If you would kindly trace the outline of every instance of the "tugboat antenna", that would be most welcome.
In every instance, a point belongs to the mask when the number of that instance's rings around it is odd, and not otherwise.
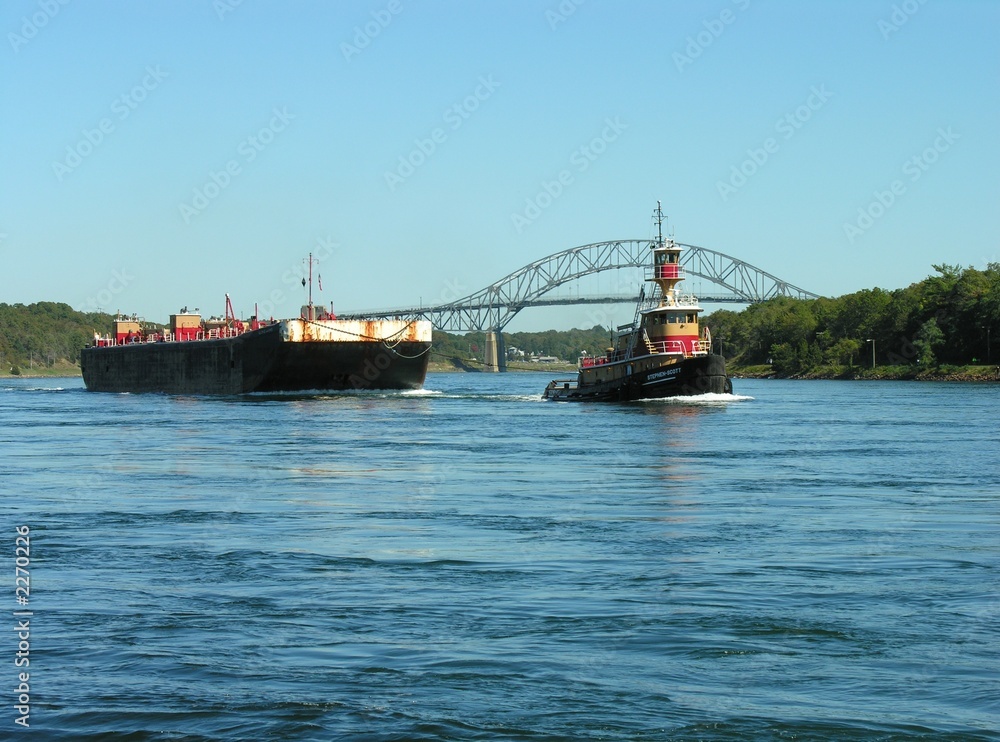
[[[661,207],[661,203],[658,199],[656,209],[654,212],[654,216],[656,220],[658,231],[658,238],[657,242],[658,246],[663,246],[662,223],[664,216]]]

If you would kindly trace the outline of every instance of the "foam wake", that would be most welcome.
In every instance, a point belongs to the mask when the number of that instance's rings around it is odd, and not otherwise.
[[[685,396],[675,396],[663,398],[649,399],[639,400],[640,402],[654,404],[677,404],[686,405],[709,404],[711,405],[754,400],[752,396],[727,393],[704,393],[704,394]]]

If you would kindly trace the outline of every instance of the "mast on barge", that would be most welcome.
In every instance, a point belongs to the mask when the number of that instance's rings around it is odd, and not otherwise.
[[[312,295],[312,269],[314,261],[312,252],[310,252],[308,257],[304,262],[308,262],[308,301],[305,312],[301,314],[303,319],[313,320],[317,319],[314,307]],[[305,288],[307,284],[306,278],[302,277],[302,286]]]

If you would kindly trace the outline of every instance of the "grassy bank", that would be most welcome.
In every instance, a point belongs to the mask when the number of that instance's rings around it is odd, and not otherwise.
[[[81,377],[81,371],[79,365],[65,360],[58,360],[52,366],[35,364],[34,366],[26,365],[19,368],[20,374],[11,374],[11,365],[5,364],[0,370],[0,378],[8,379],[25,378],[48,378],[71,377]]]
[[[962,366],[944,365],[928,368],[914,365],[882,366],[862,368],[857,366],[833,365],[824,365],[793,373],[781,373],[775,370],[773,366],[765,364],[744,366],[730,363],[728,369],[731,376],[741,378],[831,379],[852,380],[908,380],[994,382],[1000,381],[1000,368],[994,365],[968,365]]]

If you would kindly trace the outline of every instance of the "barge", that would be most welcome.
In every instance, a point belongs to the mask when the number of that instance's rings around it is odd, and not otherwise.
[[[87,390],[106,392],[151,392],[204,395],[230,395],[257,392],[320,391],[359,389],[420,389],[425,381],[432,338],[432,324],[425,320],[342,320],[312,304],[310,279],[310,301],[295,319],[260,321],[255,315],[247,322],[236,319],[227,294],[225,317],[203,320],[199,313],[183,310],[170,316],[169,326],[158,328],[140,321],[137,316],[116,316],[111,335],[95,335],[93,343],[81,351],[81,371]]]

